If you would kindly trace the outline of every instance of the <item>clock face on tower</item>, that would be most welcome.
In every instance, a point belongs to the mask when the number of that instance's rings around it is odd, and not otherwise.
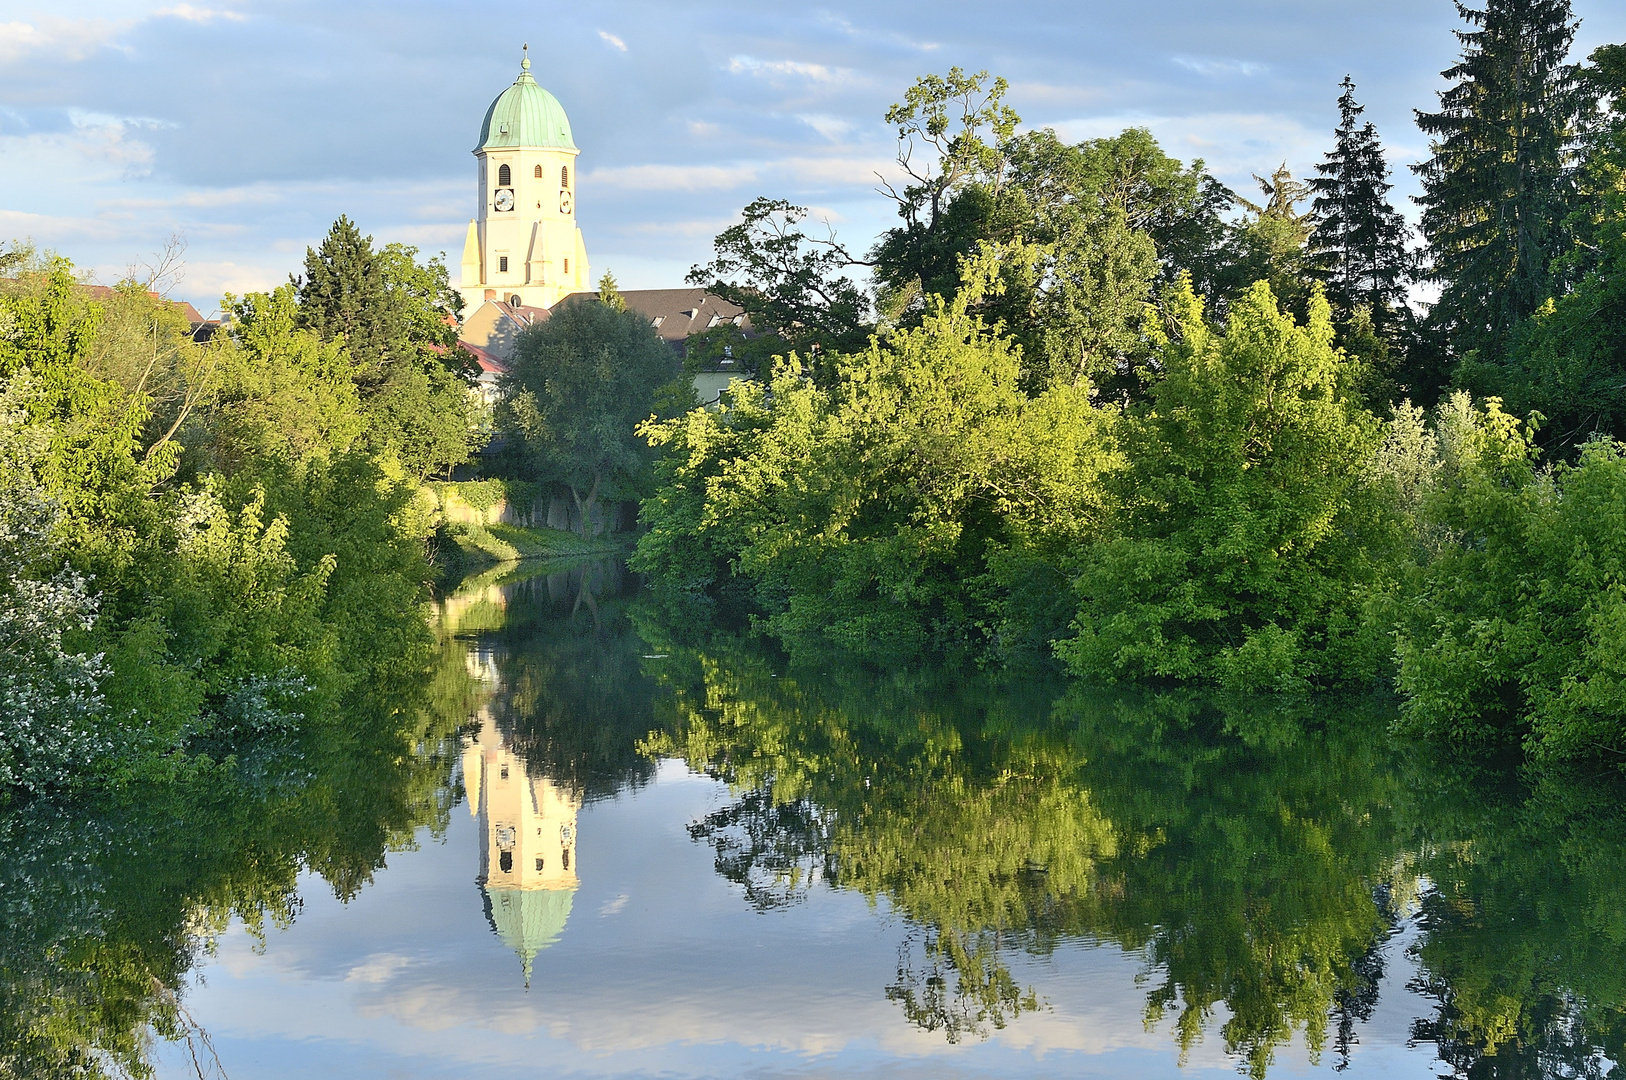
[[[573,203],[571,191],[567,190],[560,191],[560,199],[559,203],[561,213],[569,215],[572,211]]]
[[[500,212],[510,211],[515,207],[514,190],[507,188],[497,190],[494,201],[494,208]]]

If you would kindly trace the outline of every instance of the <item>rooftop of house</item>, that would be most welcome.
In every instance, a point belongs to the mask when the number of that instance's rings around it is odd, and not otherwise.
[[[148,297],[155,301],[161,301],[184,315],[194,330],[211,322],[203,317],[189,301],[164,300],[157,291],[147,290]],[[82,285],[79,287],[91,300],[104,301],[111,299],[118,290],[116,286]]]
[[[627,290],[620,293],[630,310],[648,319],[660,337],[675,347],[680,347],[687,338],[728,322],[732,323],[746,333],[752,332],[749,319],[743,309],[698,287],[673,289]],[[575,297],[596,297],[596,293],[584,292],[571,295]]]
[[[660,338],[680,354],[688,338],[729,322],[748,335],[755,333],[744,310],[700,288],[625,290],[621,294],[629,310],[647,319]],[[549,309],[490,299],[465,316],[460,339],[477,357],[483,354],[504,364],[511,353],[516,332],[549,318]],[[561,303],[574,299],[597,299],[598,293],[585,291],[567,296]]]

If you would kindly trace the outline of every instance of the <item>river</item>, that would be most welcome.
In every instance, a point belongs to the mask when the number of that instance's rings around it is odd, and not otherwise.
[[[23,806],[0,817],[0,1040],[14,1075],[49,1068],[164,1077],[774,1077],[1609,1076],[1626,1040],[1626,805],[1614,775],[1533,774],[1394,741],[1385,702],[1084,690],[1041,672],[879,671],[664,621],[617,564],[502,568],[467,583],[435,609],[441,651],[432,677],[405,705],[387,695],[349,731],[249,748],[214,770],[155,792],[67,807]]]

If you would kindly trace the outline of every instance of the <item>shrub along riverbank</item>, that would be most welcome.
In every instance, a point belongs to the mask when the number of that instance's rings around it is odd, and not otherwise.
[[[80,287],[68,262],[13,250],[0,285],[0,793],[39,792],[175,777],[272,736],[308,734],[344,724],[356,694],[424,676],[432,642],[420,610],[432,573],[425,557],[430,521],[417,499],[422,476],[468,458],[474,429],[467,383],[438,354],[454,299],[440,264],[419,265],[411,248],[374,249],[342,218],[296,285],[228,300],[233,320],[203,342],[178,309],[134,282],[97,294]]]
[[[737,385],[731,405],[648,427],[651,440],[666,449],[634,561],[672,605],[744,608],[792,646],[817,639],[892,663],[946,651],[1002,660],[1047,644],[1073,674],[1089,681],[1175,680],[1270,692],[1398,684],[1409,728],[1479,745],[1513,732],[1544,757],[1626,753],[1626,665],[1617,645],[1626,615],[1626,459],[1618,443],[1588,442],[1575,462],[1541,468],[1531,426],[1458,393],[1429,414],[1404,403],[1383,419],[1352,392],[1360,369],[1334,342],[1327,305],[1316,295],[1301,326],[1260,283],[1233,305],[1223,329],[1213,326],[1184,282],[1164,296],[1171,331],[1150,333],[1156,371],[1144,400],[1127,406],[1092,401],[1087,384],[1021,393],[1014,346],[967,312],[964,297],[857,354],[826,359],[822,386],[791,360],[769,385]]]

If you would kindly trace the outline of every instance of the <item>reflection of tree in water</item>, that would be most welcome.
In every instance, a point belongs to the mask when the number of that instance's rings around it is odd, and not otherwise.
[[[1356,1026],[1370,1021],[1379,999],[1380,985],[1387,968],[1389,944],[1398,927],[1400,916],[1392,904],[1393,884],[1386,882],[1375,888],[1374,897],[1385,932],[1374,939],[1368,950],[1352,962],[1349,983],[1338,988],[1334,995],[1332,1017],[1334,1029],[1333,1046],[1336,1057],[1334,1071],[1346,1071],[1351,1065],[1353,1048],[1359,1041]]]
[[[273,746],[243,745],[241,763],[197,764],[181,775],[66,807],[38,801],[0,812],[0,1076],[149,1076],[147,1034],[188,1043],[202,1065],[209,1064],[206,1037],[187,1016],[181,996],[197,955],[237,917],[254,934],[290,924],[301,909],[298,878],[307,868],[321,875],[341,899],[352,898],[383,865],[386,853],[411,846],[417,828],[444,829],[458,713],[437,711],[437,701],[465,696],[458,685],[459,666],[425,681],[406,680],[383,692],[358,693],[330,713],[312,719],[298,739]]]
[[[1420,924],[1425,932],[1414,949],[1422,969],[1411,988],[1438,1001],[1434,1014],[1413,1023],[1412,1038],[1437,1044],[1440,1056],[1459,1076],[1493,1078],[1616,1076],[1626,1055],[1626,819],[1626,787],[1619,776],[1585,776],[1562,770],[1508,778],[1479,767],[1421,773],[1415,780],[1418,819],[1455,842],[1439,843],[1421,866],[1434,885],[1423,897]]]
[[[527,770],[561,784],[585,800],[607,796],[628,785],[643,785],[653,774],[653,763],[637,751],[636,744],[652,727],[654,683],[643,671],[645,647],[626,614],[627,598],[637,590],[637,581],[615,560],[599,560],[579,563],[505,584],[506,617],[481,638],[493,651],[503,690],[492,702],[491,713],[508,746],[527,761]]]
[[[808,799],[776,802],[770,784],[767,788],[744,791],[737,799],[688,826],[692,838],[709,843],[716,849],[716,870],[723,878],[741,886],[747,903],[760,912],[788,907],[800,901],[816,883],[835,881],[834,853],[830,845],[833,817]]]
[[[1000,951],[1015,946],[1022,935],[996,931],[956,932],[937,925],[912,927],[899,946],[896,980],[886,988],[886,998],[899,1004],[908,1020],[924,1030],[942,1033],[948,1042],[955,1043],[969,1037],[983,1037],[992,1029],[1002,1029],[1020,1014],[1040,1009],[1041,1002],[1034,989],[1021,987],[1000,957]]]
[[[1221,1006],[1226,1047],[1255,1075],[1264,1075],[1278,1046],[1300,1030],[1315,1054],[1329,1041],[1346,1055],[1371,1008],[1393,919],[1381,901],[1394,866],[1396,835],[1389,808],[1399,789],[1377,750],[1383,719],[1349,714],[1325,731],[1302,715],[1248,714],[1188,697],[1069,697],[1059,702],[1049,688],[837,672],[781,678],[748,654],[693,657],[671,668],[672,733],[650,739],[651,753],[675,753],[729,783],[736,797],[690,830],[716,848],[718,868],[760,909],[791,902],[821,879],[885,903],[911,923],[888,995],[913,1023],[953,1040],[984,1036],[1043,1003],[1009,968],[1013,950],[1043,956],[1068,938],[1107,938],[1146,956],[1150,1022],[1172,1010],[1181,1047],[1190,1049]]]

